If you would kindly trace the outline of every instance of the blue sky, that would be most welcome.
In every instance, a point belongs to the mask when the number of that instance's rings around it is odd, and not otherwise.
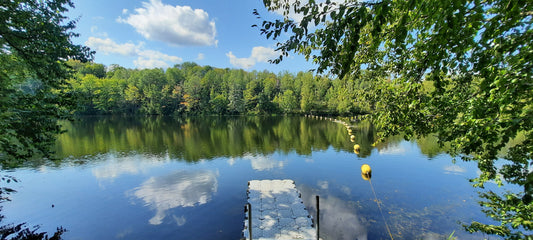
[[[260,25],[261,21],[252,14],[254,8],[270,19],[282,17],[276,13],[269,13],[262,4],[262,0],[239,0],[233,1],[199,0],[74,0],[75,8],[69,11],[68,17],[80,18],[75,31],[81,34],[74,42],[85,45],[96,51],[95,62],[107,65],[116,63],[129,68],[149,68],[160,67],[164,68],[188,61],[220,68],[241,68],[247,70],[268,70],[275,73],[287,70],[291,72],[306,71],[315,67],[299,55],[293,54],[278,65],[268,63],[267,60],[278,56],[274,51],[276,42],[265,38],[257,28],[252,28],[253,23]]]

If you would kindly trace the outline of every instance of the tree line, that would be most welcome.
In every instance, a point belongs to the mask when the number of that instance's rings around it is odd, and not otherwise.
[[[68,91],[75,104],[75,111],[79,114],[128,114],[173,115],[177,114],[198,115],[202,114],[217,115],[274,114],[291,114],[306,113],[340,115],[353,115],[367,112],[369,107],[361,102],[354,101],[356,92],[362,90],[358,87],[365,82],[346,78],[342,80],[315,75],[310,72],[300,72],[296,73],[284,72],[277,74],[267,71],[253,71],[249,72],[239,69],[218,68],[198,65],[192,62],[186,62],[167,69],[129,69],[115,64],[108,66],[99,63],[70,60],[68,62],[75,74],[68,81]]]

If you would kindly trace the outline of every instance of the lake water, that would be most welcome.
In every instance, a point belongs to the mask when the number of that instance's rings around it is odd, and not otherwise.
[[[321,238],[326,239],[389,239],[386,223],[395,239],[444,239],[453,232],[460,239],[479,239],[484,235],[470,235],[462,230],[461,223],[468,223],[473,220],[491,223],[480,210],[476,191],[467,180],[479,175],[475,163],[458,161],[454,164],[451,157],[442,153],[434,139],[430,137],[414,141],[405,141],[399,136],[373,146],[375,135],[371,125],[353,123],[355,142],[361,146],[360,154],[355,154],[346,126],[329,120],[300,117],[235,117],[229,118],[209,117],[185,119],[138,117],[87,117],[74,122],[65,122],[63,127],[69,131],[59,137],[57,145],[58,161],[34,161],[3,173],[16,177],[20,182],[9,185],[19,191],[11,196],[12,201],[3,204],[4,223],[12,222],[16,223],[27,222],[28,226],[41,225],[40,231],[53,232],[59,226],[66,228],[65,239],[240,239],[243,226],[247,181],[255,179],[293,179],[301,192],[304,203],[314,216],[315,194],[320,196]],[[371,182],[362,179],[360,167],[368,163],[372,168]]]

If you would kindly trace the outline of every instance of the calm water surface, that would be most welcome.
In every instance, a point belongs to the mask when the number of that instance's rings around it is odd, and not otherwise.
[[[36,161],[7,172],[21,181],[10,186],[19,191],[11,197],[13,201],[3,204],[4,222],[27,222],[28,226],[41,225],[41,231],[53,232],[59,226],[66,228],[65,239],[239,239],[242,231],[246,198],[247,181],[254,179],[293,179],[311,213],[315,215],[314,196],[321,195],[321,238],[326,239],[390,239],[384,222],[388,224],[395,239],[444,239],[453,232],[461,239],[480,239],[483,235],[470,235],[462,230],[461,223],[473,220],[489,222],[478,206],[476,190],[470,186],[468,179],[478,176],[476,164],[458,161],[454,165],[450,156],[441,153],[433,138],[426,138],[409,142],[397,137],[372,147],[375,132],[369,124],[354,124],[356,141],[361,147],[360,155],[355,154],[346,127],[333,121],[300,117],[253,117],[180,119],[164,118],[151,118],[92,117],[63,123],[68,132],[60,136],[57,145],[58,162]],[[371,182],[362,179],[360,171],[361,164],[370,164],[373,172]],[[382,204],[383,218],[378,207],[378,202]],[[371,186],[375,189],[376,196],[372,193]]]

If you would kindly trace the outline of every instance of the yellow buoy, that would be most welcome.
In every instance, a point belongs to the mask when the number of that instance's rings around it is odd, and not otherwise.
[[[358,150],[359,152],[360,148],[360,145],[356,144],[354,146],[354,150]]]
[[[364,164],[361,166],[361,170],[362,174],[367,174],[371,173],[371,168],[368,164]]]
[[[362,178],[367,181],[371,179],[371,174],[361,174]]]
[[[353,143],[355,140],[355,136],[354,135],[350,135],[350,139]]]
[[[361,174],[363,179],[366,180],[370,180],[371,178],[371,167],[367,164],[363,164],[361,167]]]

